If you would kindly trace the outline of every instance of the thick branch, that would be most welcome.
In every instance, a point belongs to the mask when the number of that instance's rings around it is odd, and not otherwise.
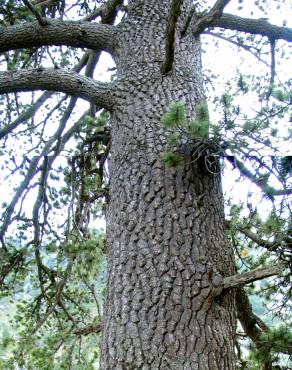
[[[223,284],[225,289],[237,287],[243,285],[259,280],[275,275],[277,275],[283,272],[283,266],[279,265],[281,266],[267,267],[259,268],[252,270],[249,272],[242,273],[227,277],[224,278]]]
[[[181,7],[183,0],[172,0],[170,11],[167,24],[166,34],[165,59],[161,69],[162,73],[165,74],[171,71],[174,59],[175,47],[175,34],[177,22],[181,12]]]
[[[193,27],[193,32],[194,36],[196,36],[203,32],[215,19],[220,18],[226,5],[231,1],[229,0],[217,0],[212,9],[205,16],[198,18]]]
[[[49,19],[47,26],[41,26],[37,21],[6,27],[0,27],[0,52],[23,48],[29,48],[47,45],[65,45],[75,47],[84,47],[97,50],[103,50],[110,51],[114,48],[116,41],[116,34],[115,27],[110,25],[93,23],[82,21],[64,21],[53,19]]]
[[[63,92],[69,95],[76,96],[82,98],[108,110],[111,110],[113,105],[113,93],[112,84],[108,83],[101,83],[75,73],[60,69],[47,69],[37,68],[39,69],[34,69],[0,73],[0,93],[5,93],[21,91],[48,90]]]
[[[292,40],[292,28],[282,27],[270,24],[268,21],[261,19],[254,19],[244,18],[230,14],[224,14],[219,18],[214,18],[210,24],[210,26],[233,30],[253,34],[262,35],[274,40],[281,39],[291,42]]]

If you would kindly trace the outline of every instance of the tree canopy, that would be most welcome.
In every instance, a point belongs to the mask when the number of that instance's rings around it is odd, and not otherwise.
[[[118,0],[96,1],[39,0],[23,1],[0,0],[0,181],[1,185],[0,262],[0,369],[94,369],[98,361],[100,333],[102,329],[103,301],[107,268],[107,244],[101,222],[109,195],[108,161],[111,150],[111,112],[123,89],[122,68],[111,61],[105,52],[113,57],[133,2]],[[291,139],[291,81],[286,71],[289,47],[292,37],[292,29],[287,27],[285,17],[288,6],[281,0],[254,1],[252,5],[246,1],[193,1],[193,9],[184,21],[179,37],[191,33],[195,39],[201,37],[203,52],[204,82],[206,99],[194,108],[194,117],[188,118],[183,101],[172,102],[161,116],[161,127],[166,131],[168,150],[161,153],[161,162],[175,170],[184,161],[195,163],[202,159],[210,173],[222,172],[225,183],[232,181],[234,192],[226,184],[225,227],[236,258],[237,275],[224,279],[224,288],[237,287],[238,331],[238,369],[258,369],[259,364],[268,363],[281,369],[290,369],[292,345],[291,322],[291,267],[292,227],[291,214],[292,174]],[[170,73],[174,63],[174,40],[178,32],[176,28],[183,1],[172,0],[165,35],[165,58],[159,61],[162,74]],[[219,61],[213,60],[222,52],[234,56],[233,71],[223,70]],[[177,150],[182,142],[196,145],[191,154]],[[221,168],[215,164],[220,158]]]

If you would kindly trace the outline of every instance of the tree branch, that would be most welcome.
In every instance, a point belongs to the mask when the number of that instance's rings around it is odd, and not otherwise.
[[[254,57],[262,63],[269,67],[271,66],[265,61],[259,57],[256,53],[257,52],[253,52],[250,46],[246,45],[241,42],[238,42],[230,38],[226,37],[221,34],[207,31],[202,33],[204,34],[202,35],[207,35],[215,37],[225,41],[234,45],[239,48],[241,48],[252,54]]]
[[[82,98],[108,110],[111,111],[114,102],[113,99],[113,84],[109,83],[102,83],[80,75],[74,72],[67,71],[62,69],[45,69],[40,68],[36,69],[33,69],[9,72],[0,72],[0,93],[5,93],[21,91],[48,90],[63,92],[69,95],[76,96]]]
[[[240,232],[240,233],[244,235],[258,245],[270,251],[273,251],[283,243],[287,244],[287,248],[291,248],[292,241],[289,241],[289,238],[282,238],[278,240],[272,241],[266,240],[261,238],[255,233],[248,229],[243,227],[243,226],[238,225],[237,227],[236,225],[236,230]],[[230,223],[227,221],[225,221],[227,229],[228,228]]]
[[[181,12],[181,6],[183,2],[183,0],[172,0],[167,24],[166,33],[165,59],[161,68],[161,73],[165,74],[171,71],[174,60],[175,46],[175,34],[177,22]]]
[[[107,3],[102,5],[96,9],[91,13],[84,18],[84,20],[89,21],[91,21],[95,19],[100,16],[101,18],[102,16],[102,23],[109,24],[111,24],[111,19],[115,17],[117,12],[117,8],[121,5],[123,4],[123,0],[108,0]]]
[[[37,20],[41,26],[46,26],[48,23],[48,21],[40,15],[40,14],[31,3],[27,0],[23,0],[23,2],[27,7],[35,16]]]
[[[292,41],[292,28],[282,27],[270,24],[268,21],[261,19],[256,19],[244,18],[230,14],[222,14],[221,18],[214,18],[209,25],[214,27],[218,27],[237,31],[264,36],[274,40],[281,39],[290,42]]]
[[[248,272],[243,273],[234,275],[233,276],[225,277],[223,281],[224,289],[227,289],[237,287],[243,285],[272,276],[280,274],[283,270],[283,265],[278,265],[280,266],[269,267],[257,268]]]
[[[73,334],[79,335],[87,335],[93,333],[97,333],[101,332],[102,328],[101,324],[97,324],[95,325],[91,325],[86,327],[80,328],[75,328],[77,329],[73,330]]]
[[[267,329],[263,330],[259,327],[257,317],[252,311],[252,307],[249,301],[248,297],[243,288],[238,288],[236,291],[236,301],[238,317],[244,331],[249,338],[254,342],[255,346],[259,349],[264,345],[261,339],[261,335],[263,331],[267,331]],[[262,365],[266,365],[269,369],[272,363],[268,360]]]
[[[231,1],[229,0],[217,0],[213,7],[212,8],[205,16],[201,17],[198,18],[193,27],[193,32],[194,36],[197,36],[203,32],[215,19],[220,18],[226,5]]]
[[[247,295],[242,287],[237,289],[236,290],[236,301],[238,317],[244,331],[247,335],[254,343],[259,350],[263,347],[271,347],[271,344],[261,339],[262,332],[267,332],[270,330],[268,326],[256,315],[255,315],[253,311]],[[285,353],[291,355],[292,351],[291,344],[287,343],[287,348],[283,349],[282,353]],[[266,358],[266,364],[269,364],[269,360]]]
[[[36,112],[40,109],[44,102],[50,98],[53,94],[53,92],[50,92],[46,91],[39,97],[33,105],[22,113],[10,124],[0,129],[0,139],[1,139],[11,132],[17,127],[24,122],[34,116]]]
[[[266,179],[259,178],[259,177],[255,175],[240,161],[235,157],[233,156],[223,156],[240,171],[241,174],[250,180],[255,184],[265,193],[269,196],[274,197],[272,196],[287,195],[292,194],[292,190],[291,188],[285,189],[276,189],[267,184]]]
[[[88,48],[98,50],[112,51],[116,43],[116,34],[115,27],[111,25],[92,23],[84,21],[65,21],[53,19],[49,19],[47,26],[41,26],[37,21],[5,27],[0,27],[0,52],[23,48],[28,48],[37,47],[45,45],[65,45],[75,47]]]
[[[50,91],[45,91],[34,103],[33,105],[22,113],[10,124],[0,129],[0,139],[1,139],[11,132],[17,127],[21,124],[35,115],[36,113],[42,106],[47,100],[53,96],[54,92]],[[76,72],[80,72],[86,64],[88,62],[90,54],[90,51],[87,50],[83,55],[78,63],[73,67],[72,71]]]

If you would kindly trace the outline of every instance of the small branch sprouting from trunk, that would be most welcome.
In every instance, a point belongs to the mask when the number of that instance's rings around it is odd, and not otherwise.
[[[272,276],[281,274],[283,272],[284,268],[281,264],[277,266],[269,267],[257,268],[245,273],[238,274],[227,277],[225,277],[223,281],[224,289],[227,289],[236,287],[248,284],[249,283],[259,280]]]
[[[174,60],[175,46],[175,34],[177,22],[181,12],[181,6],[183,2],[183,0],[172,0],[170,11],[167,24],[166,35],[166,45],[165,50],[166,48],[165,58],[163,64],[161,68],[161,73],[165,74],[171,71],[173,64]]]

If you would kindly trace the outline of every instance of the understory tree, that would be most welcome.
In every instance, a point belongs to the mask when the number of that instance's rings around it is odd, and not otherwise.
[[[249,1],[135,0],[80,1],[54,0],[0,0],[0,161],[1,169],[0,280],[3,330],[0,351],[0,369],[95,369],[98,362],[101,370],[142,370],[153,369],[183,370],[288,369],[292,346],[289,317],[292,228],[290,208],[292,160],[288,153],[291,136],[289,129],[289,82],[284,72],[288,43],[292,41],[292,29],[272,21],[286,6],[284,1]],[[222,191],[221,180],[229,176],[236,192],[246,194],[246,201],[235,201]],[[220,64],[219,53],[226,47],[226,62],[237,66],[236,73],[206,67],[210,58],[215,66]],[[272,322],[262,321],[255,308],[268,310],[277,320]],[[105,215],[107,233],[102,233],[94,221]],[[105,82],[100,71],[108,63],[110,76]],[[255,66],[248,74],[245,64],[248,60]],[[208,57],[202,66],[202,55]]]

